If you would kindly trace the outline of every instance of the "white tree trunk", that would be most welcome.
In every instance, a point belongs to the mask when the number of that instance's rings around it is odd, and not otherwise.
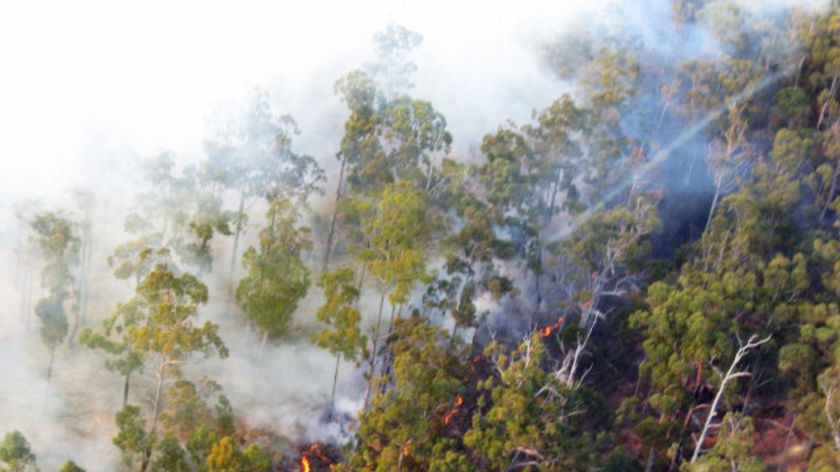
[[[698,440],[690,462],[695,462],[699,456],[704,441],[711,427],[712,421],[716,415],[716,411],[719,404],[725,391],[726,386],[729,381],[736,378],[750,375],[750,372],[740,371],[736,372],[737,365],[750,350],[767,342],[771,339],[770,335],[761,340],[756,341],[756,335],[752,335],[745,345],[739,342],[740,346],[727,372],[722,378],[721,384],[712,403],[700,436]]]

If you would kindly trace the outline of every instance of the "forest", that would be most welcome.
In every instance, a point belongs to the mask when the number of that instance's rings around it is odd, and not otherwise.
[[[371,38],[374,60],[335,78],[333,92],[345,112],[335,155],[313,156],[298,151],[296,119],[272,109],[269,90],[255,86],[246,100],[217,114],[201,162],[184,164],[172,150],[136,161],[139,178],[118,197],[83,188],[69,189],[65,205],[46,204],[35,194],[14,203],[3,243],[15,276],[7,315],[28,341],[21,352],[0,347],[0,358],[30,366],[39,387],[24,389],[23,397],[65,396],[56,421],[67,433],[33,434],[24,421],[0,420],[0,470],[31,471],[56,463],[62,472],[90,470],[189,471],[701,471],[840,470],[840,1],[831,0],[822,8],[751,9],[733,0],[672,0],[668,26],[644,35],[610,17],[544,38],[536,58],[568,91],[535,109],[527,122],[507,121],[477,137],[454,136],[436,105],[413,93],[422,33],[392,22]],[[103,443],[84,455],[64,444]],[[472,151],[455,152],[457,140],[475,139]],[[304,361],[299,373],[283,365]],[[55,412],[45,399],[42,413]]]

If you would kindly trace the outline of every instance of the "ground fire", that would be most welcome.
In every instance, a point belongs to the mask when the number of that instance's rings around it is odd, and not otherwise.
[[[456,398],[455,402],[456,406],[445,415],[444,419],[444,423],[448,425],[450,422],[453,415],[458,412],[459,408],[462,404],[463,403],[463,399],[459,394]]]
[[[547,337],[551,335],[551,333],[555,331],[560,328],[563,322],[563,318],[561,315],[554,324],[545,327],[540,330],[541,337]]]

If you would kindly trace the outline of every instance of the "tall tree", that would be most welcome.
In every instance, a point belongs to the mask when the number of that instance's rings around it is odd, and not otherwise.
[[[43,343],[50,351],[47,378],[51,378],[55,349],[67,336],[69,327],[66,314],[66,301],[74,295],[75,285],[75,277],[73,271],[78,264],[79,240],[74,223],[56,212],[43,212],[34,215],[30,223],[35,244],[40,251],[42,257],[41,286],[49,292],[35,304],[35,312],[40,320],[39,334]],[[75,312],[78,308],[77,302],[71,309]]]
[[[468,446],[478,468],[485,470],[583,470],[584,464],[593,463],[593,440],[581,426],[587,407],[585,398],[575,385],[570,386],[564,379],[568,366],[560,366],[555,373],[544,368],[545,352],[539,335],[535,333],[523,341],[519,347],[509,352],[497,343],[491,343],[485,350],[485,355],[494,365],[490,376],[479,381],[478,409],[473,415],[471,427],[464,435],[464,443]]]
[[[358,446],[348,461],[348,467],[338,470],[374,470],[378,471],[421,470],[454,470],[440,467],[446,464],[444,456],[457,441],[446,434],[449,427],[446,413],[457,404],[458,395],[462,392],[462,381],[465,369],[462,345],[451,341],[446,331],[431,325],[422,316],[396,320],[393,331],[387,340],[393,359],[393,371],[373,380],[378,385],[386,384],[393,387],[379,390],[371,400],[369,409],[362,412],[357,436]],[[467,470],[462,467],[456,470]]]
[[[312,249],[308,228],[297,226],[297,215],[290,201],[274,197],[270,202],[270,207],[266,215],[266,225],[260,232],[259,249],[251,247],[244,254],[243,265],[249,274],[239,282],[236,292],[236,298],[248,318],[262,334],[264,345],[269,337],[278,338],[288,334],[288,326],[300,300],[306,295],[310,284],[309,271],[304,262],[303,253]]]
[[[369,365],[368,376],[369,381],[374,377],[381,339],[386,298],[390,307],[389,331],[400,314],[404,305],[408,300],[417,281],[427,281],[425,242],[432,232],[432,222],[427,213],[427,198],[423,192],[412,187],[409,182],[401,181],[394,184],[386,186],[374,211],[363,222],[364,233],[368,244],[358,252],[357,256],[375,279],[380,298],[377,313],[377,319],[371,339],[372,346],[368,360]]]
[[[0,442],[0,465],[2,465],[4,470],[11,472],[20,472],[37,471],[36,462],[36,457],[31,451],[28,440],[17,430],[5,433],[2,442]]]
[[[198,306],[207,302],[207,287],[189,272],[177,276],[166,263],[158,263],[136,288],[136,295],[125,304],[125,309],[138,314],[140,321],[126,327],[123,339],[128,348],[154,369],[155,382],[149,415],[145,422],[140,418],[142,410],[132,405],[126,405],[117,415],[117,421],[120,431],[114,442],[125,452],[139,453],[140,459],[140,470],[145,471],[149,466],[153,451],[157,443],[157,425],[164,400],[165,385],[170,377],[179,378],[181,366],[195,355],[227,357],[228,351],[217,332],[218,326],[208,321],[197,326]]]
[[[331,394],[329,415],[332,416],[335,404],[335,397],[339,368],[342,357],[346,360],[358,364],[367,346],[367,338],[362,333],[360,326],[361,314],[357,306],[360,292],[354,285],[354,271],[349,268],[342,268],[329,273],[322,274],[319,285],[324,291],[324,303],[317,311],[317,320],[329,326],[313,335],[313,340],[321,347],[327,349],[336,356],[336,363]]]
[[[311,156],[295,154],[291,148],[291,137],[298,132],[297,125],[291,116],[275,116],[271,109],[268,92],[258,88],[250,91],[243,104],[219,109],[215,120],[216,134],[205,142],[205,151],[208,157],[202,165],[200,174],[203,182],[208,186],[234,189],[238,194],[238,206],[232,215],[234,240],[229,273],[231,279],[235,278],[236,265],[239,257],[239,243],[247,216],[246,207],[249,202],[264,199],[285,199],[297,206],[305,205],[310,194],[323,192],[321,185],[325,178],[323,170]],[[229,297],[233,300],[234,291],[232,285]]]

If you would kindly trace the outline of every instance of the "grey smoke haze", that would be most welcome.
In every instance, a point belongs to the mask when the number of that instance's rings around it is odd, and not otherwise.
[[[346,110],[331,90],[335,78],[373,59],[371,36],[392,21],[423,34],[424,41],[411,57],[418,67],[413,95],[428,100],[445,115],[455,139],[455,154],[462,157],[505,120],[526,123],[533,108],[541,108],[570,87],[552,77],[539,60],[541,42],[568,27],[585,28],[594,19],[607,18],[643,37],[648,48],[662,47],[672,58],[714,53],[702,31],[687,44],[662,44],[671,26],[667,1],[619,2],[614,0],[528,1],[513,4],[436,1],[416,2],[387,0],[284,2],[248,1],[232,3],[151,1],[128,5],[101,0],[75,2],[10,2],[0,7],[0,212],[0,261],[2,265],[0,331],[0,434],[17,427],[29,438],[43,470],[54,470],[71,458],[91,472],[113,470],[120,458],[110,439],[114,435],[113,413],[120,403],[119,377],[104,370],[100,353],[60,348],[53,385],[44,380],[46,353],[33,326],[28,333],[17,309],[21,295],[14,283],[15,254],[13,243],[25,237],[11,215],[10,204],[25,197],[44,197],[45,208],[77,209],[67,190],[83,184],[98,189],[94,272],[109,275],[103,258],[126,236],[121,232],[122,211],[130,205],[137,177],[129,173],[138,159],[171,149],[186,163],[204,159],[202,141],[210,135],[205,120],[215,103],[239,100],[247,88],[258,85],[270,93],[274,114],[292,114],[302,131],[293,141],[294,151],[315,156],[325,167],[334,163]],[[340,434],[333,430],[323,431],[313,418],[327,400],[334,361],[331,355],[302,341],[260,353],[253,350],[257,338],[232,320],[225,320],[216,305],[204,311],[222,323],[222,334],[231,349],[231,359],[205,363],[195,368],[220,380],[237,413],[251,424],[312,437]],[[343,411],[358,409],[358,374],[343,364],[341,374]],[[117,282],[102,279],[93,324],[111,311],[116,300],[101,294],[125,290]],[[819,8],[826,1],[741,2],[768,11],[792,4]],[[313,305],[303,303],[298,318],[312,317]],[[219,252],[216,264],[226,268],[226,251]],[[480,311],[493,309],[493,303],[482,298]]]
[[[292,3],[267,1],[179,3],[154,1],[128,6],[105,1],[85,0],[80,2],[10,3],[0,7],[0,50],[5,74],[0,79],[0,116],[2,169],[7,189],[49,191],[70,181],[85,181],[98,163],[115,160],[114,153],[132,152],[146,156],[167,148],[191,160],[201,158],[201,142],[207,135],[204,118],[214,102],[239,98],[248,85],[261,85],[270,92],[277,112],[293,114],[303,131],[298,144],[308,154],[333,153],[342,118],[342,106],[332,94],[332,83],[338,76],[372,59],[371,36],[392,21],[423,33],[424,43],[416,55],[418,92],[448,113],[457,140],[461,131],[479,132],[508,118],[522,120],[556,90],[539,72],[527,44],[548,28],[566,20],[583,4],[589,11],[602,2],[526,2],[514,8],[500,4],[474,5],[468,2],[392,2],[381,0],[358,2],[317,1]],[[456,119],[460,113],[471,117],[470,124]]]

